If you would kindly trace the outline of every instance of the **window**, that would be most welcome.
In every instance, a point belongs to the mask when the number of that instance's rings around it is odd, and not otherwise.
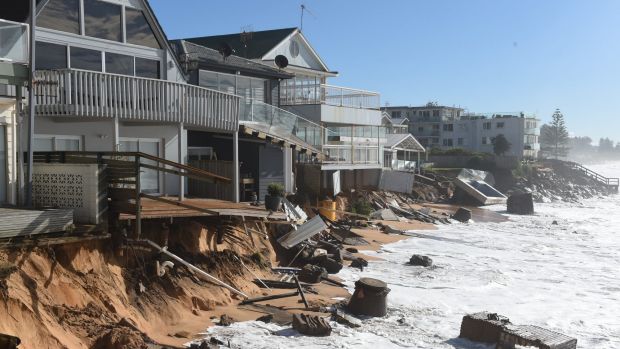
[[[146,59],[135,57],[135,75],[139,77],[158,79],[160,78],[160,62],[155,60]]]
[[[148,155],[159,156],[160,142],[155,139],[150,139],[122,138],[120,141],[120,151],[127,152],[142,152],[148,154]],[[149,193],[159,193],[159,172],[152,169],[144,169],[140,175],[140,183],[142,191]],[[150,160],[144,160],[144,163],[149,165],[158,166],[157,162]]]
[[[484,122],[483,125],[483,129],[488,130],[492,129],[491,128],[491,122]]]
[[[440,110],[433,110],[433,117],[439,117],[440,115]]]
[[[453,124],[444,124],[443,127],[443,131],[445,131],[452,132],[453,130]]]
[[[36,68],[41,70],[56,69],[62,69],[67,68],[67,47],[65,46],[42,42],[36,41]]]
[[[483,145],[487,145],[488,143],[488,137],[482,137],[482,143]]]
[[[70,58],[71,68],[87,70],[96,71],[102,71],[102,55],[100,51],[93,50],[76,47],[70,47]]]
[[[496,128],[500,129],[498,128],[504,128],[504,122],[497,122],[496,127]]]
[[[110,40],[121,42],[123,41],[122,29],[121,12],[122,8],[120,6],[112,4],[108,2],[97,0],[84,0],[84,28],[86,36],[91,36],[95,38]]]
[[[50,0],[43,9],[41,13],[37,17],[37,26],[80,35],[79,0]]]
[[[423,132],[424,131],[424,127],[418,127],[418,132]]]
[[[401,116],[401,111],[392,111],[391,116],[392,114],[392,118],[400,118]]]
[[[432,141],[432,143],[437,144],[439,143],[439,138],[433,138]]]
[[[142,11],[137,10],[125,7],[126,27],[126,39],[128,43],[159,49],[161,48],[155,36]]]
[[[458,138],[457,141],[457,145],[461,146],[465,143],[464,142],[463,138]]]
[[[130,56],[105,52],[105,62],[106,72],[116,74],[134,76],[134,57]]]
[[[439,124],[434,124],[433,126],[432,124],[432,128],[434,131],[438,131],[440,129],[439,125],[440,126]]]
[[[33,143],[33,151],[81,151],[81,136],[52,135],[35,135]]]
[[[443,145],[446,146],[451,146],[449,147],[453,146],[453,139],[443,139]]]

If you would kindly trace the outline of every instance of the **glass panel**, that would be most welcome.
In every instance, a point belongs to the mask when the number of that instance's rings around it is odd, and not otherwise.
[[[159,192],[159,172],[151,169],[143,169],[140,178],[140,182],[142,191],[147,192],[155,193]],[[139,141],[139,151],[150,155],[157,156],[159,155],[159,143],[151,141]],[[155,166],[157,166],[157,162],[150,160],[142,159],[143,163]]]
[[[245,98],[252,98],[250,86],[251,84],[251,79],[247,77],[238,76],[237,79],[237,87],[236,94]]]
[[[0,60],[5,60],[5,61],[28,64],[28,26],[25,24],[6,21],[0,19]]]
[[[199,85],[203,87],[209,88],[217,90],[218,88],[218,75],[217,73],[204,71],[201,70],[199,74],[200,78]]]
[[[123,152],[137,152],[138,150],[138,141],[120,141],[120,151]]]
[[[219,76],[219,88],[218,88],[220,91],[234,94],[235,92],[235,76],[233,75],[221,74]]]
[[[99,51],[87,49],[76,47],[70,47],[70,56],[71,68],[87,70],[98,71],[102,71],[102,65],[101,52]]]
[[[140,58],[135,57],[135,75],[139,77],[158,79],[160,78],[160,62],[158,61]]]
[[[37,26],[43,27],[76,34],[80,34],[79,7],[79,0],[50,0],[43,9],[41,13],[37,17]]]
[[[251,83],[252,97],[253,98],[262,102],[265,102],[265,80],[259,79],[251,79]]]
[[[0,124],[0,203],[6,202],[7,182],[7,150],[6,127]]]
[[[121,16],[121,6],[116,5],[102,1],[96,0],[84,0],[84,18],[85,34],[88,36],[121,42],[122,41]]]
[[[141,11],[125,7],[126,25],[126,39],[128,43],[144,46],[160,49],[161,48],[149,24]]]
[[[33,151],[53,151],[53,139],[51,138],[41,138],[35,137],[34,141],[33,142]]]
[[[79,143],[80,143],[78,139],[62,139],[56,138],[56,142],[55,143],[56,147],[56,151],[80,151]]]
[[[106,68],[106,72],[116,74],[127,75],[134,76],[134,59],[132,56],[128,56],[119,54],[110,53],[106,52],[105,55]]]
[[[67,68],[67,50],[66,46],[58,45],[44,42],[40,42],[36,41],[36,48],[35,52],[36,56],[36,68],[41,70],[52,69],[63,69]]]

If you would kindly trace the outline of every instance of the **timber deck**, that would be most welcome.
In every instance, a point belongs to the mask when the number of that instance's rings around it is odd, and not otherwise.
[[[286,220],[286,215],[282,212],[272,212],[260,207],[256,207],[245,203],[236,203],[228,201],[214,199],[192,198],[186,198],[181,202],[185,207],[178,206],[144,197],[141,200],[141,219],[152,219],[182,217],[198,217],[221,216],[239,216],[259,218],[264,218],[272,220]],[[119,218],[122,220],[132,220],[136,218],[135,214],[121,213]],[[161,197],[164,199],[178,202],[178,197]],[[197,210],[186,207],[193,206],[202,210]],[[206,212],[207,211],[212,211],[212,213]]]

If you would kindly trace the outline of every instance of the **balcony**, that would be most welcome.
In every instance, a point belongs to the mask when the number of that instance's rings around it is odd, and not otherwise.
[[[380,109],[380,94],[373,92],[323,84],[316,84],[312,85],[294,85],[282,86],[280,90],[280,105],[295,105],[324,104],[341,107],[346,107],[368,109]]]
[[[240,108],[239,123],[249,128],[268,135],[277,137],[303,148],[308,148],[315,153],[321,152],[322,138],[325,131],[323,127],[300,116],[272,105],[254,99],[246,98],[242,98]]]
[[[16,63],[21,64],[28,64],[29,60],[29,49],[28,45],[29,41],[28,34],[28,25],[24,24],[0,19],[0,62]]]
[[[237,132],[239,123],[238,117],[240,97],[234,95],[196,86],[166,81],[71,69],[47,71],[36,71],[34,79],[36,106],[36,115],[41,116],[65,116],[83,118],[96,118],[113,119],[117,117],[122,120],[163,123],[183,123],[188,127],[195,127],[217,131]]]
[[[331,127],[325,129],[325,141],[321,148],[326,157],[322,162],[322,169],[344,169],[367,168],[381,168],[380,157],[382,153],[383,146],[386,142],[386,128],[379,126],[343,126],[341,127]]]

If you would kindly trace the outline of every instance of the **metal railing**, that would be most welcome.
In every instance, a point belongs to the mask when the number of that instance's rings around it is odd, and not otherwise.
[[[326,132],[325,128],[298,115],[269,104],[254,99],[244,98],[241,101],[239,120],[240,124],[250,125],[264,132],[286,138],[302,141],[318,149],[323,143],[323,137]]]
[[[620,183],[620,178],[610,178],[603,176],[598,173],[591,170],[578,163],[574,162],[566,162],[572,169],[577,170],[583,172],[587,176],[592,178],[598,181],[609,186],[618,187]]]
[[[406,171],[412,171],[416,169],[416,161],[408,160],[393,159],[392,161],[391,168],[395,170]]]
[[[326,164],[379,164],[380,147],[376,146],[347,144],[342,145],[330,144],[325,144],[322,148],[325,158],[322,162]]]
[[[0,19],[0,62],[4,61],[14,63],[27,64],[29,61],[29,45],[28,25],[26,24],[9,21]]]
[[[238,122],[240,97],[234,95],[196,86],[162,80],[142,78],[105,73],[70,69],[63,70],[36,71],[34,79],[36,106],[36,114],[47,116],[68,116],[106,118],[118,117],[123,120],[154,122],[177,123],[183,122],[185,125],[230,132],[238,131]]]
[[[313,84],[311,85],[289,85],[280,87],[280,105],[287,105],[325,104],[336,106],[357,108],[370,109],[380,109],[380,93],[323,84]]]

